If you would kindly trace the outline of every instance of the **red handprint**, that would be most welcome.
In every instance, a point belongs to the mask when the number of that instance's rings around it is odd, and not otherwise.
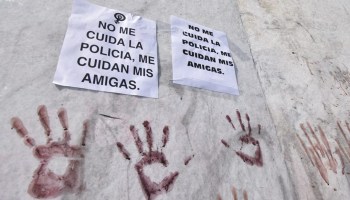
[[[144,172],[144,167],[147,165],[151,165],[155,163],[160,163],[165,167],[169,164],[163,152],[156,150],[152,150],[153,146],[153,134],[152,129],[148,121],[144,121],[143,124],[146,134],[146,138],[148,146],[148,152],[143,151],[143,143],[140,138],[137,130],[132,124],[130,127],[130,131],[132,135],[139,153],[141,157],[139,161],[135,164],[135,168],[137,173],[139,177],[142,188],[145,195],[148,200],[153,199],[157,196],[157,194],[163,191],[167,192],[174,182],[179,174],[180,173],[176,171],[171,173],[158,183],[153,182]],[[117,146],[120,152],[126,160],[131,160],[129,152],[125,149],[123,144],[117,141]],[[163,129],[162,148],[165,147],[169,139],[169,127],[166,125]],[[193,156],[188,157],[183,161],[186,166],[190,160]]]
[[[317,168],[321,176],[328,185],[330,184],[327,168],[331,169],[337,175],[337,169],[338,163],[333,154],[330,143],[326,135],[327,135],[323,130],[320,125],[313,127],[308,121],[305,127],[305,124],[300,124],[300,127],[304,133],[305,137],[309,144],[309,146],[305,143],[299,134],[296,135],[300,143],[311,163],[311,164]],[[341,143],[339,138],[335,139],[335,140],[339,147],[335,147],[335,152],[339,156],[342,166],[342,174],[345,174],[345,167],[346,161],[350,161],[348,154],[350,155],[350,151],[348,153]],[[350,134],[350,127],[349,123],[345,120],[346,127],[342,128],[341,122],[337,122],[337,125],[348,146],[350,147],[350,142],[347,137],[344,130],[347,129]],[[324,162],[325,158],[327,158],[328,162]]]
[[[63,135],[63,139],[59,141],[52,141],[51,134],[51,130],[49,122],[49,118],[46,107],[47,106],[41,105],[38,108],[38,114],[41,124],[45,131],[47,137],[47,141],[46,145],[36,145],[34,139],[29,136],[26,128],[18,117],[15,117],[11,119],[12,128],[16,130],[19,136],[23,138],[26,145],[33,149],[33,153],[36,158],[40,160],[40,166],[34,171],[33,178],[28,188],[28,192],[32,197],[39,198],[51,198],[56,197],[66,192],[72,192],[77,190],[80,185],[80,170],[83,157],[83,146],[85,146],[85,140],[88,130],[88,123],[86,120],[83,124],[82,140],[80,145],[69,145],[70,135],[68,128],[68,122],[66,109],[62,108],[58,110],[58,116],[61,124],[64,130]],[[69,158],[69,163],[63,175],[58,175],[56,174],[48,168],[48,164],[52,158],[58,156],[63,156]]]
[[[241,141],[243,147],[243,144],[251,144],[257,147],[256,148],[254,155],[249,155],[240,151],[235,151],[238,156],[246,163],[250,165],[255,165],[260,167],[263,166],[263,162],[261,150],[260,146],[259,141],[252,137],[252,129],[250,123],[250,119],[248,114],[245,114],[248,125],[247,130],[242,120],[241,115],[239,111],[237,109],[236,113],[241,129],[245,134],[239,137],[240,142]],[[229,115],[225,115],[227,120],[231,125],[234,130],[236,130],[236,129]],[[221,141],[224,146],[228,148],[230,148],[230,146],[227,141],[226,141],[222,139]],[[258,133],[259,135],[261,130],[261,126],[259,123],[258,125]]]

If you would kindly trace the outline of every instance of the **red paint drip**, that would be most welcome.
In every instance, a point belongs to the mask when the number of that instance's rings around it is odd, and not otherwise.
[[[67,114],[66,109],[62,108],[60,108],[57,113],[62,127],[63,127],[64,130],[67,130],[68,128],[68,118]]]
[[[246,132],[245,127],[242,121],[240,112],[237,110],[236,111],[237,117],[239,121],[241,128],[244,132],[245,130]]]
[[[150,126],[150,123],[148,121],[144,121],[143,123],[144,129],[145,127],[147,141],[149,150],[150,153],[152,151],[153,143],[152,130]]]
[[[187,164],[191,161],[194,156],[195,155],[193,155],[186,157],[184,160],[184,165],[189,165]]]
[[[230,146],[226,141],[222,139],[221,142],[225,147],[229,148]]]
[[[116,143],[116,144],[118,148],[118,149],[125,159],[130,160],[130,153],[125,149],[123,144],[119,142]]]
[[[39,107],[38,105],[37,113],[42,126],[45,130],[47,137],[50,137],[50,131],[51,133],[49,118],[46,106],[44,105],[40,105]]]
[[[167,126],[165,126],[163,130],[163,134],[162,143],[163,143],[162,147],[165,147],[169,139],[169,127]]]
[[[316,149],[315,145],[313,144],[305,128],[303,124],[300,124],[300,126],[306,136],[308,141],[309,141],[310,144],[317,156],[320,161],[321,159],[321,157]]]
[[[251,128],[249,115],[247,113],[246,115],[246,119],[248,123],[248,134],[251,135],[252,129]]]
[[[15,117],[11,119],[12,129],[14,128],[20,137],[24,139],[24,143],[28,146],[30,147],[34,147],[35,145],[35,140],[29,136],[28,137],[28,132],[27,130],[20,119],[17,117]]]
[[[298,134],[296,134],[299,141],[302,145],[303,148],[307,155],[313,166],[315,166],[315,165],[310,155],[308,150],[307,149],[306,145],[305,144]]]
[[[229,123],[230,123],[234,130],[236,129],[233,123],[232,122],[232,121],[229,115],[226,115],[226,118]]]
[[[130,131],[134,139],[135,143],[136,146],[140,154],[143,153],[143,144],[138,134],[138,132],[136,128],[132,125],[130,127]]]
[[[89,125],[89,121],[87,120],[86,119],[83,123],[83,129],[81,143],[82,146],[85,146],[86,145],[85,141],[86,143],[86,139],[88,131]]]
[[[256,151],[255,152],[254,156],[251,156],[244,153],[240,151],[236,151],[236,153],[242,160],[248,164],[253,166],[254,165],[259,166],[259,167],[263,166],[263,162],[261,150],[259,143],[259,142],[254,139],[255,140],[254,142],[257,147]],[[245,141],[240,140],[243,142]]]

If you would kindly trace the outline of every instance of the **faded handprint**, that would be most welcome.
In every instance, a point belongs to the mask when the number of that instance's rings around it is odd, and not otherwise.
[[[236,113],[240,126],[242,132],[246,133],[238,138],[241,141],[242,145],[241,149],[239,151],[235,151],[238,156],[246,163],[253,166],[254,165],[259,166],[259,167],[263,166],[263,161],[262,154],[260,146],[259,141],[252,137],[252,129],[250,123],[250,119],[248,114],[245,115],[247,122],[247,128],[242,121],[241,115],[239,111],[237,109]],[[249,155],[241,151],[243,144],[251,144],[255,146],[256,146],[256,151],[255,149],[254,155]],[[236,129],[229,115],[225,115],[227,120],[231,125],[234,130],[236,130]],[[222,139],[221,141],[224,146],[228,148],[230,148],[230,146],[227,141],[226,141]],[[261,130],[261,126],[259,123],[258,125],[258,133],[259,135]]]
[[[238,198],[237,189],[234,187],[233,186],[231,191],[233,196],[233,198],[234,200],[238,200]],[[245,189],[244,191],[243,189],[243,198],[244,200],[248,200],[248,194]],[[222,198],[219,194],[217,197],[217,200],[222,200]]]
[[[328,140],[322,128],[318,125],[316,129],[307,121],[307,129],[304,124],[300,124],[300,127],[305,135],[306,139],[310,146],[308,147],[300,136],[296,134],[297,137],[312,165],[316,167],[324,180],[329,186],[329,179],[328,174],[327,167],[331,170],[336,174],[337,170],[338,162],[334,157]],[[335,149],[335,153],[339,156],[342,166],[342,174],[345,174],[345,163],[344,156],[350,163],[350,159],[344,147],[343,147],[338,139],[335,140],[338,145]],[[337,125],[341,133],[350,148],[350,143],[340,122],[337,122]],[[323,158],[327,158],[328,162],[328,166],[323,163]],[[346,127],[350,134],[350,127],[348,122],[346,122]],[[322,143],[321,143],[319,138],[316,133],[319,133]],[[309,135],[311,132],[312,138]]]
[[[42,127],[44,128],[47,139],[46,145],[36,145],[34,139],[29,136],[26,128],[18,117],[13,117],[11,120],[12,128],[15,129],[19,136],[23,138],[26,145],[33,149],[33,155],[40,160],[40,164],[36,170],[34,171],[33,178],[28,188],[28,193],[35,198],[54,198],[66,192],[73,192],[79,189],[80,184],[80,170],[84,153],[85,140],[88,130],[88,122],[84,120],[83,127],[81,145],[69,145],[70,138],[70,134],[68,130],[68,119],[66,110],[64,108],[60,108],[57,113],[61,124],[63,128],[63,139],[59,141],[52,141],[51,134],[51,130],[49,122],[49,118],[46,106],[40,105],[37,111]],[[69,163],[63,175],[56,174],[47,167],[52,158],[57,157],[58,156],[63,156],[69,158]]]
[[[179,174],[180,173],[176,171],[171,173],[160,181],[159,183],[156,183],[151,180],[149,176],[145,175],[144,170],[145,165],[151,165],[156,163],[160,163],[167,168],[168,162],[165,156],[162,151],[153,150],[153,134],[152,129],[148,121],[144,121],[143,124],[145,130],[147,143],[148,151],[144,151],[143,147],[143,143],[140,138],[137,129],[132,124],[130,127],[130,131],[134,140],[139,153],[141,157],[139,161],[135,165],[135,169],[138,175],[143,191],[145,195],[148,200],[153,199],[157,196],[157,194],[163,191],[168,192],[169,188],[173,185],[176,179]],[[117,141],[117,146],[120,152],[126,160],[131,160],[129,152],[125,149],[123,144]],[[169,127],[165,126],[163,129],[162,148],[166,147],[166,145],[169,139]],[[190,160],[194,156],[189,156],[183,161],[186,166]]]

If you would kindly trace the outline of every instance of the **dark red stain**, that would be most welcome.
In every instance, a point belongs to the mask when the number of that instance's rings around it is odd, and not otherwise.
[[[252,130],[250,122],[250,118],[248,114],[245,115],[247,123],[247,130],[246,128],[242,121],[241,113],[237,109],[236,111],[236,115],[240,125],[242,132],[243,130],[246,134],[240,137],[239,139],[242,143],[242,148],[244,144],[251,144],[257,147],[256,148],[254,155],[249,155],[241,151],[236,151],[236,154],[246,163],[250,165],[255,165],[260,167],[263,166],[263,159],[259,141],[252,137]],[[226,141],[222,139],[221,142],[225,147],[229,148],[230,146],[227,141]],[[232,125],[233,129],[235,127],[234,126],[231,119],[227,114],[226,116],[227,121]],[[261,126],[259,123],[258,125],[258,133],[259,135],[261,130]]]
[[[187,164],[191,161],[194,156],[195,155],[193,155],[186,157],[184,160],[184,165],[189,165]]]
[[[14,128],[18,134],[18,135],[24,139],[24,143],[28,146],[30,147],[34,147],[35,145],[35,140],[28,135],[28,132],[26,128],[23,124],[21,120],[17,117],[14,117],[11,119],[12,129]]]
[[[153,182],[150,177],[144,174],[144,166],[151,165],[157,163],[161,164],[167,168],[168,162],[163,152],[157,151],[152,151],[153,143],[153,134],[152,129],[148,121],[144,121],[143,124],[145,131],[146,135],[146,139],[149,151],[147,152],[143,152],[143,144],[140,138],[136,129],[133,125],[130,126],[130,130],[134,139],[135,143],[140,154],[141,158],[134,166],[136,171],[138,175],[141,186],[146,198],[149,200],[156,198],[157,195],[164,191],[168,192],[180,173],[176,171],[171,173],[165,177],[158,183]],[[130,160],[130,155],[124,147],[124,145],[117,141],[117,146],[120,152],[125,159]],[[169,139],[169,127],[165,126],[163,129],[162,147],[165,147]],[[185,159],[184,163],[187,165],[194,155],[193,155]]]
[[[229,148],[230,146],[227,141],[226,141],[222,139],[221,142],[225,147]]]
[[[162,140],[163,146],[162,144],[163,149],[166,145],[169,139],[169,127],[167,126],[165,126],[163,130],[163,135]]]
[[[81,145],[69,145],[70,135],[68,128],[68,122],[66,110],[63,108],[59,110],[58,115],[59,119],[64,130],[64,136],[63,140],[55,142],[51,141],[51,129],[49,123],[49,118],[47,112],[46,106],[42,105],[38,107],[38,114],[41,124],[45,131],[47,138],[47,145],[35,145],[35,141],[28,136],[28,132],[21,120],[17,117],[12,118],[11,121],[12,126],[29,147],[33,147],[33,155],[40,160],[40,164],[33,174],[33,178],[28,188],[28,193],[35,198],[53,198],[61,195],[65,192],[72,192],[77,191],[80,185],[80,171],[82,160],[84,156],[82,147],[85,143],[86,135],[88,131],[88,122],[84,121],[83,127],[82,140]],[[59,176],[48,168],[48,164],[54,156],[63,156],[69,158],[69,163],[64,174]]]
[[[39,119],[43,128],[45,129],[45,132],[47,136],[48,141],[47,141],[48,143],[51,139],[50,135],[51,131],[50,127],[49,118],[46,106],[42,105],[40,105],[37,110],[37,113],[39,117]]]
[[[125,149],[123,144],[119,142],[117,142],[116,145],[117,145],[118,149],[122,154],[125,159],[130,160],[130,153]]]
[[[84,146],[87,144],[85,143],[88,132],[89,127],[88,127],[89,125],[88,120],[85,120],[83,123],[83,128],[81,141],[81,145]]]
[[[150,153],[152,150],[153,145],[152,128],[150,127],[150,123],[148,121],[144,121],[143,124],[143,125],[145,129],[147,141],[148,146],[149,150]]]
[[[139,153],[143,153],[143,144],[138,134],[138,130],[132,125],[130,127],[130,131],[133,137],[137,148],[139,152]]]
[[[234,130],[236,129],[233,123],[232,122],[232,121],[229,115],[226,115],[226,118],[229,123],[230,123]]]
[[[237,110],[236,109],[236,114],[240,124],[242,130],[245,131],[246,131],[245,128],[244,124],[243,124],[240,112]]]
[[[248,164],[254,166],[252,165],[261,166],[259,167],[263,166],[263,162],[261,150],[260,146],[258,141],[251,137],[248,139],[244,139],[242,138],[249,135],[245,135],[240,138],[241,141],[247,144],[252,144],[255,146],[257,146],[257,148],[255,152],[254,156],[249,155],[244,153],[240,151],[236,151],[236,153],[242,160]]]

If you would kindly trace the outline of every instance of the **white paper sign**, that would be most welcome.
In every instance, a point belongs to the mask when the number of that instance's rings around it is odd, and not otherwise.
[[[171,15],[172,45],[173,80],[174,83],[196,87],[214,91],[227,93],[235,95],[239,95],[239,92],[236,79],[235,68],[228,45],[226,34],[177,17]]]
[[[127,13],[95,5],[82,0],[74,0],[72,14],[70,18],[53,83],[61,85],[110,92],[158,98],[158,62],[157,55],[156,22]]]

